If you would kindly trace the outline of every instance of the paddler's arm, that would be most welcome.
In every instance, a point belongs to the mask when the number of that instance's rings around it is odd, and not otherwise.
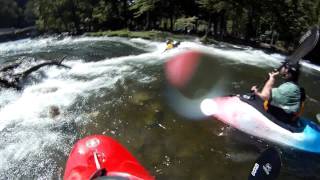
[[[256,86],[253,86],[251,89],[254,93],[260,97],[265,100],[269,100],[271,96],[271,91],[275,82],[275,76],[276,76],[280,73],[278,72],[273,72],[269,73],[269,78],[265,84],[261,92],[259,92]]]

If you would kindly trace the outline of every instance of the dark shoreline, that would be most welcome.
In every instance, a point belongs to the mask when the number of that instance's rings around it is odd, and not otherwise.
[[[274,46],[276,45],[271,45],[266,43],[260,42],[252,42],[254,41],[249,42],[241,39],[237,39],[230,37],[231,38],[226,38],[221,42],[225,42],[237,45],[243,45],[252,47],[256,49],[260,49],[265,51],[269,53],[277,53],[281,54],[286,55],[290,54],[290,51],[280,47]]]
[[[289,51],[279,47],[271,46],[268,44],[260,42],[256,42],[243,40],[230,37],[226,37],[221,40],[217,40],[211,36],[204,39],[204,38],[198,35],[191,35],[178,33],[174,33],[163,31],[136,31],[121,30],[117,31],[90,32],[83,33],[82,35],[90,37],[110,36],[110,37],[114,36],[132,38],[141,38],[150,40],[165,41],[170,38],[171,39],[182,41],[190,39],[199,38],[205,44],[215,44],[220,42],[231,43],[229,44],[249,46],[258,49],[262,50],[268,53],[277,53],[281,54],[286,55],[290,54]],[[39,33],[35,26],[32,26],[20,29],[11,28],[4,32],[0,32],[0,43],[6,42],[13,41],[26,38],[34,38],[43,36],[58,35],[59,37],[70,36],[81,36],[81,34],[75,35],[68,33],[53,34],[47,33]]]
[[[35,26],[28,26],[30,27],[20,28],[21,29],[12,28],[0,29],[0,43],[5,42],[17,40],[25,38],[34,37],[38,36],[39,34]]]

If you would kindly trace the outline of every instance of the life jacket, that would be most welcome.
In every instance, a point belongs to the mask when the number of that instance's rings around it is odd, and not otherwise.
[[[286,119],[291,119],[291,121],[294,121],[303,113],[304,109],[306,96],[305,89],[302,87],[300,87],[300,107],[298,112],[290,113],[285,113],[281,108],[277,107],[271,105],[269,100],[264,100],[263,106],[265,111],[267,111],[267,112],[276,110],[277,113],[281,114],[279,119],[282,119],[284,115],[285,117],[286,115]],[[276,116],[277,116],[277,114],[273,114]]]
[[[172,43],[168,43],[166,49],[167,50],[172,49],[174,47]]]

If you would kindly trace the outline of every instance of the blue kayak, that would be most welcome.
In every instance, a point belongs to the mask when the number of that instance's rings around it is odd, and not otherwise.
[[[264,139],[280,144],[296,148],[305,151],[316,153],[320,153],[320,127],[312,121],[302,117],[299,118],[295,126],[287,124],[282,122],[263,110],[263,102],[257,98],[249,99],[242,96],[226,96],[224,97],[218,97],[211,99],[207,99],[203,100],[200,106],[202,112],[208,116],[211,116],[227,124],[248,134]]]

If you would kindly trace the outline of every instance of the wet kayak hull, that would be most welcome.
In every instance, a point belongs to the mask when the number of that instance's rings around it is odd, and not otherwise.
[[[315,123],[310,120],[303,118],[298,119],[303,126],[300,131],[295,132],[290,129],[280,125],[269,118],[257,108],[250,104],[241,100],[239,96],[227,96],[225,97],[220,97],[209,99],[204,100],[201,104],[201,108],[202,112],[213,117],[227,124],[248,134],[264,139],[280,144],[290,146],[302,150],[316,153],[320,153],[320,129]]]

